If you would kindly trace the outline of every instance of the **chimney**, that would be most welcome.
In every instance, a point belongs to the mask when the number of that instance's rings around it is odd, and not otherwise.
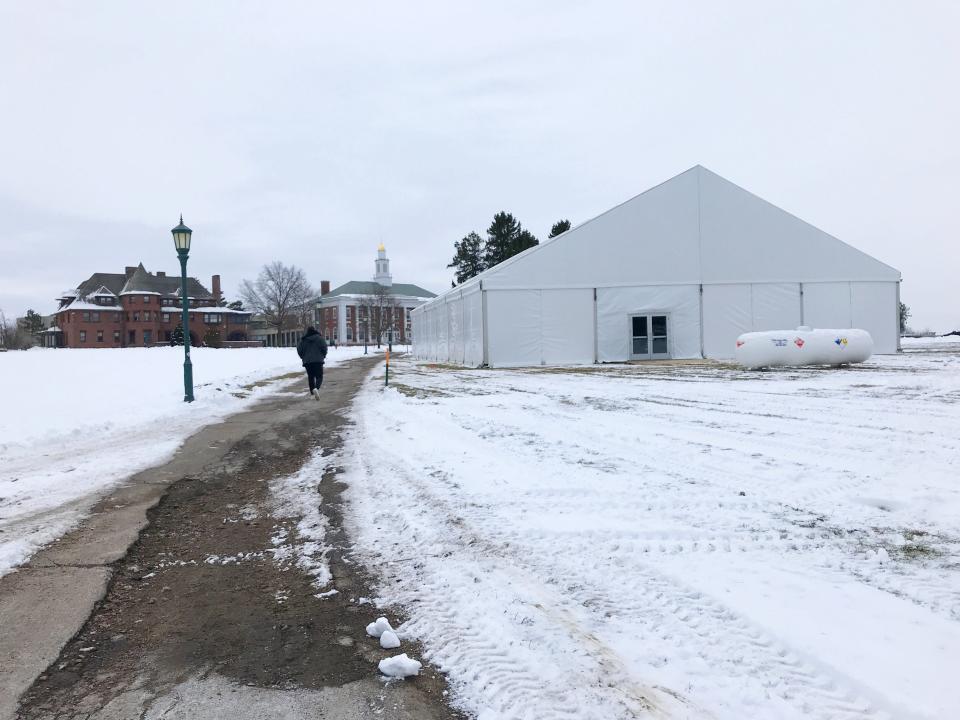
[[[159,278],[163,278],[167,276],[166,275],[165,271],[158,271],[154,274]]]
[[[217,274],[212,276],[211,286],[214,301],[214,305],[219,304],[222,298],[221,287],[221,279],[219,274]]]
[[[321,296],[329,294],[330,290],[330,280],[321,280]]]
[[[125,269],[125,275],[128,279],[135,273],[136,269],[136,267],[130,266],[126,266]]]

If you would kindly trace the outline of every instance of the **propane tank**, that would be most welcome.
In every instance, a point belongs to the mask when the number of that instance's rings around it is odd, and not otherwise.
[[[738,364],[749,368],[788,366],[827,365],[834,366],[864,362],[871,357],[873,350],[873,341],[868,331],[860,329],[812,329],[806,326],[801,326],[794,330],[751,332],[740,335],[736,341],[735,357]]]

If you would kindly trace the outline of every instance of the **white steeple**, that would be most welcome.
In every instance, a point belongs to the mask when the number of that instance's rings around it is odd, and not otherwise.
[[[386,256],[385,248],[382,242],[378,245],[378,254],[375,262],[376,272],[374,277],[374,281],[386,287],[392,286],[392,277],[389,270],[389,261]]]

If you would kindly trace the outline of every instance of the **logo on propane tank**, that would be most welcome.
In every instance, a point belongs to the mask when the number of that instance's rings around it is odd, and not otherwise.
[[[835,344],[842,348],[848,346],[848,341],[846,337],[839,337],[834,340]]]
[[[771,341],[775,347],[786,347],[788,342],[786,338],[771,338]]]

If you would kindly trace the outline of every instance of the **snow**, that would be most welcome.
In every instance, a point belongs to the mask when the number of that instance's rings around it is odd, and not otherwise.
[[[379,662],[378,667],[381,673],[389,677],[398,678],[403,678],[418,675],[422,665],[419,661],[410,658],[404,653],[399,655],[383,659]]]
[[[386,617],[380,617],[374,622],[367,625],[366,630],[367,634],[372,637],[380,638],[384,632],[392,632],[392,628]]]
[[[376,573],[379,606],[401,606],[409,617],[402,632],[424,644],[426,658],[449,676],[456,705],[483,718],[621,718],[667,716],[681,718],[960,718],[955,672],[960,663],[960,347],[903,343],[911,351],[840,370],[810,368],[755,372],[704,362],[513,370],[470,370],[397,359],[391,366],[391,388],[383,389],[382,365],[358,395],[352,414],[355,423],[339,459],[347,483],[348,521],[356,555]]]
[[[282,390],[283,382],[258,383],[303,369],[293,348],[191,349],[196,402],[183,403],[182,348],[72,349],[45,350],[37,348],[26,352],[0,353],[0,541],[0,577],[22,562],[40,547],[58,538],[83,517],[96,500],[132,473],[168,460],[190,433]],[[327,367],[363,353],[353,348],[336,348],[328,353]],[[302,397],[307,398],[305,378]]]
[[[400,647],[400,641],[396,633],[391,630],[385,630],[380,636],[380,647],[386,649],[394,649]]]

